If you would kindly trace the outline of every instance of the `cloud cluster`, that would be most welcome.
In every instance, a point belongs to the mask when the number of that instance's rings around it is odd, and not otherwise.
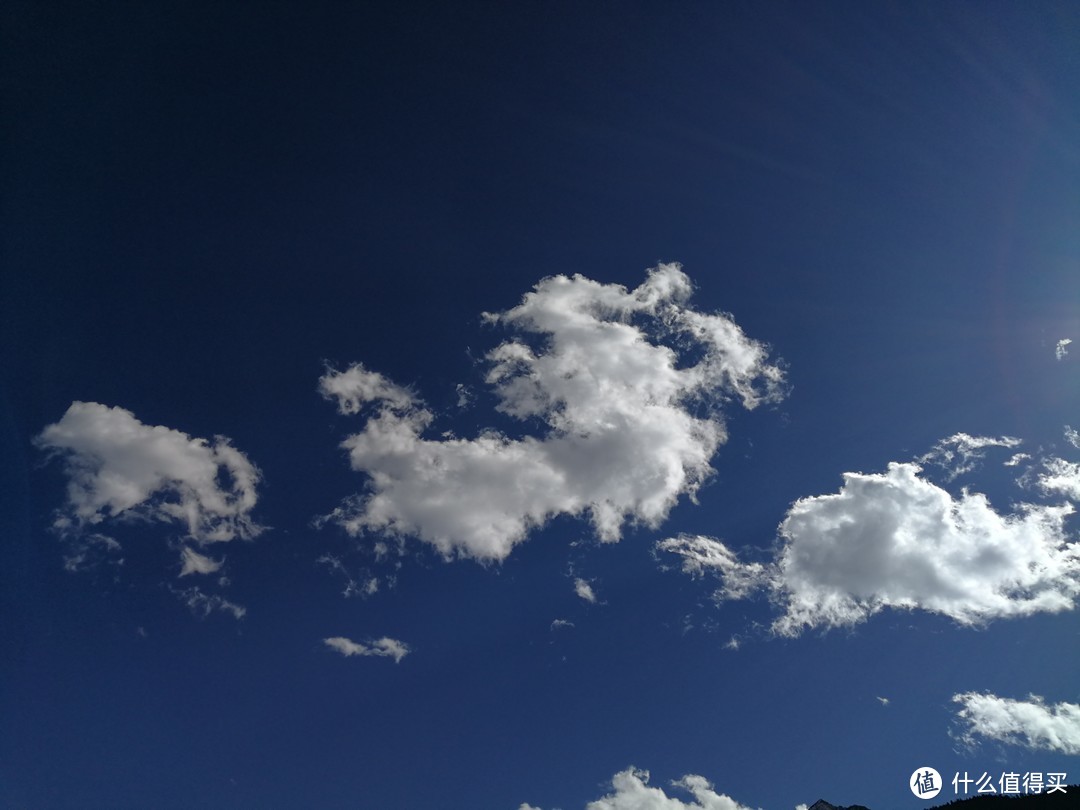
[[[958,497],[920,477],[920,467],[913,463],[891,463],[883,474],[846,473],[839,493],[800,499],[790,508],[779,529],[780,546],[771,563],[744,563],[718,539],[684,536],[661,541],[656,548],[682,556],[684,570],[692,574],[710,571],[721,578],[720,599],[741,598],[759,589],[766,591],[783,614],[773,624],[774,633],[793,636],[807,629],[855,625],[885,608],[918,609],[945,615],[962,624],[981,624],[993,619],[1072,609],[1080,592],[1080,544],[1067,539],[1063,522],[1074,510],[1073,505],[1021,505],[1007,515],[994,510],[984,495],[963,490]]]
[[[1055,356],[1058,361],[1063,360],[1069,353],[1068,346],[1073,343],[1072,339],[1066,338],[1057,341],[1055,348]]]
[[[970,692],[954,695],[953,701],[962,705],[956,716],[964,727],[961,736],[966,743],[974,745],[979,737],[1007,744],[1023,746],[1035,750],[1047,750],[1072,755],[1080,754],[1080,705],[1071,703],[1046,704],[1042,698],[1032,695],[1026,702],[999,697],[990,693],[982,694]]]
[[[363,643],[353,641],[344,637],[333,637],[323,639],[324,644],[340,653],[345,657],[362,656],[391,657],[397,663],[411,651],[407,645],[400,641],[387,637]]]
[[[110,521],[137,519],[182,525],[188,540],[201,544],[252,538],[263,530],[252,521],[251,513],[257,502],[258,469],[224,437],[217,436],[212,443],[169,428],[143,424],[129,410],[76,400],[58,423],[47,426],[34,442],[40,449],[63,459],[68,480],[67,503],[54,522],[54,528],[63,535],[78,537],[89,527],[97,527]],[[183,574],[214,572],[221,565],[186,547],[182,551]]]
[[[587,516],[601,541],[618,541],[626,521],[656,528],[681,496],[693,497],[712,471],[710,460],[727,435],[720,406],[735,400],[747,408],[778,399],[785,393],[782,368],[768,362],[766,346],[747,337],[728,315],[699,313],[686,305],[693,288],[678,265],[666,264],[653,269],[644,283],[632,290],[579,276],[545,278],[513,309],[484,317],[518,332],[489,353],[486,381],[498,399],[498,410],[539,431],[516,439],[490,429],[471,439],[422,437],[435,417],[411,391],[358,364],[344,371],[329,369],[318,388],[344,415],[370,411],[363,429],[343,442],[353,469],[369,476],[367,490],[349,499],[327,517],[353,535],[369,531],[400,537],[415,536],[429,543],[446,557],[461,556],[487,561],[502,560],[532,530],[557,515]]]
[[[716,793],[711,785],[705,778],[695,775],[688,775],[672,783],[673,787],[686,791],[693,797],[693,801],[687,802],[667,795],[663,789],[649,786],[649,772],[631,767],[618,773],[612,778],[611,793],[588,804],[585,810],[751,810],[726,795]],[[518,810],[541,810],[524,802]]]

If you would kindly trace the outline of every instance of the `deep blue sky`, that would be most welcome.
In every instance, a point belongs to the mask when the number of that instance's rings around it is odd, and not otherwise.
[[[880,809],[922,806],[904,785],[912,771],[1080,771],[1074,756],[985,740],[972,751],[957,742],[955,693],[1078,704],[1078,618],[1071,610],[962,626],[938,611],[885,609],[862,623],[785,638],[768,632],[781,610],[765,596],[714,605],[715,577],[690,578],[654,544],[683,532],[720,539],[745,559],[767,562],[794,501],[839,492],[844,472],[882,473],[957,433],[1022,439],[1017,450],[993,448],[969,477],[928,476],[957,498],[966,485],[1005,514],[1018,502],[1064,504],[1002,464],[1013,452],[1078,461],[1063,430],[1080,424],[1080,15],[1071,3],[833,3],[87,4],[8,2],[1,17],[0,397],[3,507],[0,513],[0,805],[25,808],[159,807],[584,808],[628,765],[651,770],[655,786],[697,773],[743,804],[774,810],[821,798]],[[515,333],[480,316],[513,308],[542,278],[563,273],[636,289],[659,262],[679,262],[694,285],[693,309],[726,314],[783,362],[791,392],[753,411],[724,406],[729,435],[695,504],[683,495],[661,526],[628,528],[618,544],[598,544],[587,520],[563,514],[535,530],[500,563],[447,562],[415,536],[398,560],[373,560],[377,531],[353,539],[338,526],[312,524],[365,484],[338,446],[366,417],[341,415],[316,389],[327,368],[360,363],[424,399],[441,431],[472,439],[489,426],[515,437],[544,435],[542,425],[496,412],[484,355]],[[66,468],[33,443],[75,400],[128,410],[141,422],[208,439],[222,434],[263,472],[253,518],[266,532],[201,551],[226,562],[222,595],[247,613],[192,616],[175,594],[199,576],[176,579],[182,523],[108,523],[126,561],[67,572],[54,515],[65,507]],[[337,655],[323,638],[400,639],[412,650],[404,659]],[[316,560],[329,554],[385,583],[372,597],[342,598],[345,577]],[[596,604],[575,595],[577,577],[594,584]],[[459,409],[457,384],[476,397]]]

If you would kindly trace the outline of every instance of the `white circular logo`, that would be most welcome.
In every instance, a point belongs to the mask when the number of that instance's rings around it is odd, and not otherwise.
[[[941,775],[933,768],[926,766],[915,769],[909,780],[909,787],[915,796],[922,799],[930,799],[938,795],[942,787]]]

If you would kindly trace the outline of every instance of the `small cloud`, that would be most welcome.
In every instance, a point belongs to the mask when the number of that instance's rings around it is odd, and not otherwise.
[[[1067,441],[1074,447],[1080,450],[1080,432],[1072,428],[1068,424],[1064,428],[1064,435]]]
[[[188,608],[194,615],[201,619],[205,619],[212,613],[216,611],[228,613],[238,620],[242,619],[246,614],[246,608],[242,606],[229,601],[218,595],[206,595],[198,586],[185,589],[170,589]]]
[[[1080,754],[1080,705],[1071,703],[1046,704],[1042,697],[1032,695],[1025,701],[1002,698],[989,693],[983,694],[969,692],[955,695],[952,700],[962,706],[957,715],[958,720],[964,727],[960,737],[966,744],[975,745],[978,737],[1035,750],[1046,750],[1071,755]]]
[[[362,642],[356,642],[344,637],[332,637],[323,639],[324,644],[339,652],[345,657],[362,656],[391,657],[397,664],[404,657],[411,652],[410,648],[402,642],[388,637],[384,637],[373,641]]]
[[[689,803],[673,796],[669,797],[663,789],[649,785],[650,775],[648,771],[631,767],[614,775],[611,781],[611,793],[587,805],[586,810],[751,810],[725,794],[716,793],[712,785],[703,776],[687,775],[670,783],[673,788],[690,794],[694,798]],[[524,802],[518,810],[541,810]]]
[[[1003,462],[1003,466],[1010,467],[1018,466],[1022,462],[1031,458],[1030,454],[1024,453],[1016,453],[1010,457],[1007,461]]]
[[[192,574],[212,574],[221,569],[224,561],[214,560],[195,551],[189,546],[184,546],[181,551],[182,570],[178,576],[183,577]]]
[[[347,598],[355,596],[370,597],[380,590],[380,581],[377,577],[361,572],[358,579],[350,574],[340,559],[332,554],[326,553],[316,560],[316,564],[325,565],[333,572],[341,575],[344,579],[346,584],[342,594]]]
[[[1050,457],[1043,461],[1044,472],[1037,475],[1035,482],[1039,489],[1046,493],[1057,493],[1073,501],[1080,501],[1080,464],[1055,457]]]
[[[719,601],[736,600],[745,598],[754,592],[768,585],[771,580],[771,575],[767,567],[759,563],[744,563],[722,542],[712,537],[684,535],[660,541],[654,547],[659,551],[676,554],[682,557],[682,571],[697,578],[707,572],[720,578],[723,586],[714,596]]]
[[[574,587],[576,595],[582,599],[590,603],[597,603],[597,597],[590,583],[580,577],[575,579]]]
[[[463,409],[472,405],[475,400],[475,393],[467,386],[463,384],[456,384],[457,402],[457,407]]]
[[[961,432],[941,440],[927,453],[917,459],[919,463],[937,465],[947,471],[949,481],[974,470],[985,456],[985,450],[992,447],[1013,448],[1022,443],[1020,439],[1008,436],[996,437],[973,436]]]
[[[574,628],[575,624],[571,621],[562,619],[556,619],[551,623],[550,628],[552,631],[563,628]]]
[[[875,698],[880,702],[883,707],[890,705],[890,700],[887,698],[879,696]]]
[[[65,570],[72,573],[91,570],[105,564],[123,565],[122,547],[115,539],[99,533],[93,533],[88,535],[72,535],[65,538],[66,546],[63,557]]]
[[[1067,347],[1073,342],[1072,339],[1065,338],[1058,341],[1055,347],[1055,356],[1058,361],[1063,360],[1069,353]]]

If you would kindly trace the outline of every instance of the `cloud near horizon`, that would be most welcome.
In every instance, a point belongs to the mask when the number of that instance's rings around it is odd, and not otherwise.
[[[63,460],[68,481],[66,505],[58,513],[52,527],[63,536],[79,537],[87,528],[113,522],[136,519],[184,526],[187,540],[200,545],[255,537],[264,530],[250,518],[256,502],[260,471],[224,437],[216,436],[212,443],[163,426],[149,426],[138,420],[130,411],[97,403],[74,401],[58,423],[47,426],[35,440],[36,447]],[[182,554],[183,573],[208,573],[213,562],[185,547]]]
[[[995,511],[985,496],[965,489],[957,497],[921,477],[919,464],[893,462],[883,474],[846,473],[839,493],[800,499],[792,505],[779,528],[779,548],[769,563],[747,563],[715,537],[683,535],[658,542],[657,550],[681,555],[683,571],[695,576],[709,571],[721,579],[717,600],[740,599],[764,591],[783,614],[771,625],[774,633],[792,637],[807,629],[852,626],[887,608],[914,609],[945,615],[964,625],[980,625],[995,619],[1074,609],[1080,590],[1080,544],[1066,537],[1064,522],[1074,511],[1072,504],[1044,505],[1020,504],[1008,515]]]
[[[1036,750],[1046,750],[1072,755],[1080,754],[1080,705],[1066,702],[1047,705],[1042,697],[1031,695],[1027,701],[1007,699],[988,693],[967,692],[953,696],[953,701],[962,705],[956,716],[964,728],[960,736],[965,743],[975,746],[977,737]]]
[[[328,369],[318,388],[345,415],[368,411],[364,428],[342,442],[353,469],[368,476],[367,487],[325,517],[355,536],[370,531],[400,538],[416,537],[435,547],[445,558],[466,557],[482,561],[503,561],[528,534],[558,514],[587,517],[601,542],[617,542],[626,523],[657,528],[681,496],[692,498],[713,471],[709,461],[727,436],[721,407],[734,401],[747,408],[779,400],[785,394],[783,369],[767,361],[767,346],[747,337],[728,315],[699,313],[687,305],[693,286],[677,264],[660,264],[636,290],[579,276],[546,277],[515,308],[484,317],[519,333],[489,352],[486,380],[498,399],[498,410],[526,424],[541,423],[539,432],[514,439],[490,429],[471,439],[422,437],[436,417],[410,390],[357,363],[344,371]]]
[[[648,785],[650,773],[646,770],[630,767],[612,776],[611,793],[588,804],[584,810],[752,810],[748,807],[723,794],[716,793],[713,786],[703,776],[689,775],[671,783],[672,787],[687,792],[693,797],[693,801],[688,803],[675,797],[668,796],[663,789]],[[527,803],[522,803],[518,810],[542,810]]]

